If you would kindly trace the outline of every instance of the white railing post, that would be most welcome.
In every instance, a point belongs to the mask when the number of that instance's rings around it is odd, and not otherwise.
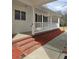
[[[60,26],[60,18],[58,16],[58,29]]]
[[[43,28],[43,12],[42,14],[42,30]]]

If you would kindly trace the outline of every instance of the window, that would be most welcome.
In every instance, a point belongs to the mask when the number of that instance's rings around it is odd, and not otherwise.
[[[19,10],[15,10],[15,19],[20,20],[20,11]]]
[[[42,22],[42,16],[43,16],[43,22],[48,22],[48,17],[46,16],[36,14],[35,15],[35,22]]]
[[[67,59],[67,56],[65,56],[64,59]]]
[[[39,15],[35,14],[35,22],[42,22],[42,15]]]
[[[15,10],[15,20],[26,20],[26,12],[18,10]]]
[[[37,15],[37,20],[38,22],[42,22],[42,15]]]
[[[35,14],[35,22],[37,22],[37,14]]]
[[[26,13],[22,11],[21,14],[21,20],[26,20]]]
[[[48,17],[44,16],[43,17],[43,22],[48,22]]]

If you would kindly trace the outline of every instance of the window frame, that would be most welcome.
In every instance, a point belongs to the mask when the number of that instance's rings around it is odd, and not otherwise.
[[[24,11],[16,10],[15,8],[15,20],[26,20],[26,12]]]
[[[15,10],[15,20],[20,20],[20,10]]]
[[[20,14],[21,20],[26,20],[26,12],[22,11],[21,12],[21,16]]]

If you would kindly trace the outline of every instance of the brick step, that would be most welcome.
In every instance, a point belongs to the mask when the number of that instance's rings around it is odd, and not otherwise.
[[[29,43],[35,40],[33,39],[35,38],[30,38],[28,39],[27,39],[20,41],[16,43],[15,44],[16,47],[19,47]]]
[[[23,46],[17,47],[19,50],[23,52],[24,51],[34,46],[35,45],[39,44],[39,43],[35,41],[31,41],[31,42],[24,44]]]

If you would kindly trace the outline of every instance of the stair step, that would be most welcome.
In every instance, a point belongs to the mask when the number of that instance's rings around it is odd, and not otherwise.
[[[35,40],[33,39],[35,38],[28,38],[30,39],[26,39],[16,43],[15,45],[18,47],[22,46]]]
[[[34,46],[35,45],[39,44],[39,43],[35,41],[32,41],[22,46],[18,47],[19,50],[24,51],[27,49],[28,49]]]

